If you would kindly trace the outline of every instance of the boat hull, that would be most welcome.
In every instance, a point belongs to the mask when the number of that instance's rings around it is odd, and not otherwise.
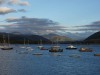
[[[100,54],[94,54],[94,56],[100,56]]]
[[[92,50],[78,50],[81,52],[92,52]]]
[[[71,50],[76,50],[78,48],[65,48]]]
[[[3,50],[12,50],[14,48],[0,48]]]
[[[52,50],[49,50],[49,52],[63,52],[63,49],[54,50],[50,49]]]

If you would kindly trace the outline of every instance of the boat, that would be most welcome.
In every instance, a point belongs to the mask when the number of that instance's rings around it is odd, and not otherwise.
[[[94,56],[100,56],[100,54],[94,54]]]
[[[24,46],[19,47],[21,48],[26,48],[25,43],[25,38],[24,41]]]
[[[49,49],[49,52],[63,52],[63,48],[62,50],[58,44],[58,39],[57,37],[56,45],[54,45]],[[53,42],[51,43],[53,44]]]
[[[48,50],[48,49],[43,47],[41,48],[39,49],[41,50]]]
[[[29,41],[28,39],[28,46],[26,46],[26,49],[29,50],[34,50],[31,46],[30,48]]]
[[[63,52],[63,49],[59,49],[61,48],[57,46],[54,46],[50,48],[49,51],[50,52]]]
[[[43,48],[42,41],[41,39],[40,42],[39,46],[36,46],[40,49]]]
[[[3,46],[0,48],[3,50],[12,50],[14,48],[10,46],[9,35],[8,33],[8,44],[6,41],[4,35],[3,36]]]
[[[81,52],[92,52],[93,50],[91,48],[83,47],[78,50]]]
[[[68,45],[66,49],[70,49],[73,50],[77,49],[75,46],[71,45],[69,45],[69,47]]]

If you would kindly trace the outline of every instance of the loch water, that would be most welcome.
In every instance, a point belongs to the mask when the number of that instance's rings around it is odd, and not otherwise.
[[[14,49],[12,50],[1,50],[0,48],[0,75],[100,75],[100,56],[94,56],[95,53],[99,53],[100,55],[100,45],[73,45],[79,48],[76,50],[66,50],[67,45],[65,44],[60,44],[61,48],[65,49],[64,50],[63,52],[53,53],[51,53],[47,50],[39,50],[37,47],[37,45],[31,44],[30,47],[31,47],[35,50],[28,50],[28,51],[25,49],[19,48],[24,45],[18,44],[14,45],[12,45]],[[78,51],[80,47],[89,47],[93,49],[93,52],[80,52]],[[48,44],[46,45],[45,43],[44,47],[48,48],[52,46]],[[42,55],[32,55],[35,53],[42,53]],[[74,55],[76,56],[73,56]]]

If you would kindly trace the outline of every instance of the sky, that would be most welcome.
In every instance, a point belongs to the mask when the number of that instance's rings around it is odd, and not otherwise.
[[[91,31],[92,33],[100,30],[100,0],[0,0],[0,31],[9,32],[18,32],[27,33],[40,34],[57,33],[68,33],[66,32],[77,33],[88,32],[90,34]]]

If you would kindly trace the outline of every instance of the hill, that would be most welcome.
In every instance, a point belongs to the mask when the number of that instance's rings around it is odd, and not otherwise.
[[[50,43],[51,41],[46,38],[43,37],[38,35],[34,35],[30,34],[31,35],[26,34],[22,34],[18,33],[20,34],[16,33],[18,34],[14,33],[9,33],[10,43],[22,43],[23,45],[24,41],[24,38],[27,44],[29,39],[30,43],[35,43],[35,44],[39,43],[40,40],[44,41],[42,42],[45,43]],[[8,40],[8,33],[0,33],[0,43],[4,42],[3,41],[3,35],[4,37],[4,38],[7,42]]]
[[[44,35],[42,36],[54,42],[58,41],[59,42],[71,41],[75,41],[74,40],[66,36],[64,36],[56,34],[47,34],[49,35]]]
[[[100,43],[100,31],[98,32],[97,32],[93,34],[84,40],[85,42],[92,43]]]

